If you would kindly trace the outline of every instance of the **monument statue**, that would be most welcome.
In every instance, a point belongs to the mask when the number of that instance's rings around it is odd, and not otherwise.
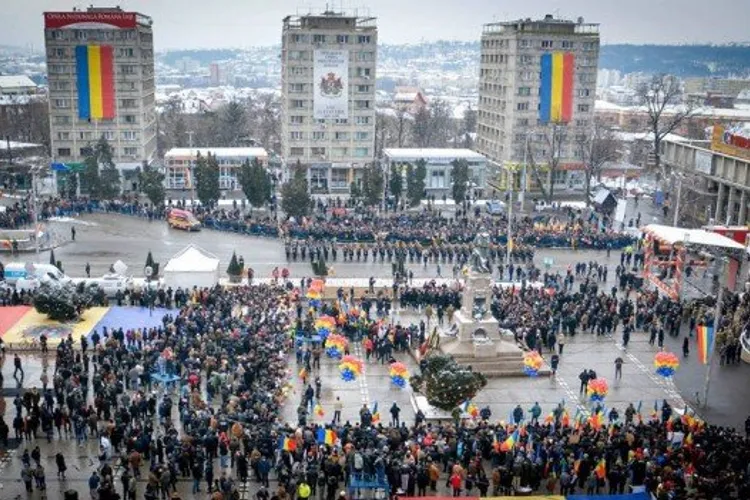
[[[482,225],[474,240],[474,247],[472,253],[472,263],[471,268],[473,272],[485,274],[491,272],[489,261],[489,256],[490,236],[485,227]]]

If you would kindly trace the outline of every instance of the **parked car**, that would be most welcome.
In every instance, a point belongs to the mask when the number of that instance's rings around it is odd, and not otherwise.
[[[117,293],[119,291],[123,292],[131,286],[132,282],[132,278],[127,277],[116,274],[106,274],[100,278],[89,281],[96,283],[104,292],[107,297],[114,297]]]
[[[506,211],[506,207],[505,203],[498,200],[490,200],[486,202],[486,209],[488,214],[493,215],[503,215]]]

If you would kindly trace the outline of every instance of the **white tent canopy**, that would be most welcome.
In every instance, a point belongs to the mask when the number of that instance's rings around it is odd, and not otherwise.
[[[191,243],[170,259],[164,269],[164,284],[172,287],[192,288],[194,286],[203,287],[211,287],[217,284],[220,278],[220,260],[214,255]]]
[[[643,232],[651,234],[668,244],[673,245],[676,243],[710,246],[738,250],[744,250],[745,246],[731,239],[717,233],[711,232],[701,229],[689,229],[656,224],[651,224],[644,227]]]

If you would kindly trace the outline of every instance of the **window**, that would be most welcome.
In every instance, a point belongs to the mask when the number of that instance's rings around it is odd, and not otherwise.
[[[71,87],[70,82],[64,81],[55,81],[50,83],[50,84],[52,90],[63,91],[69,91]]]
[[[532,80],[534,77],[534,73],[530,71],[521,71],[520,74],[520,79],[525,81]]]
[[[583,42],[582,46],[584,50],[595,50],[597,45],[596,42]]]
[[[368,116],[359,116],[355,117],[355,123],[358,125],[365,125],[370,123],[370,117]]]
[[[57,48],[53,49],[53,56],[57,58],[63,58],[67,55],[66,54],[65,48]]]
[[[71,156],[71,149],[69,148],[58,148],[57,153],[59,157],[67,157]]]
[[[349,35],[337,35],[337,43],[342,44],[348,44],[349,42]]]
[[[337,148],[332,148],[332,156],[336,158],[340,158],[344,157],[348,155],[348,148],[342,147],[335,147]]]
[[[304,156],[304,148],[302,147],[293,147],[291,148],[290,149],[290,155],[293,156]]]
[[[368,157],[369,153],[369,148],[365,147],[358,147],[356,148],[355,149],[354,156],[362,158],[363,157]]]
[[[356,58],[355,56],[356,61],[368,62],[369,61],[374,61],[374,52],[368,51],[360,51],[356,53]]]
[[[371,74],[371,68],[367,68],[359,67],[357,68],[356,69],[356,73],[357,77],[365,77],[369,78]]]
[[[335,134],[335,138],[337,141],[341,141],[348,140],[349,138],[348,132],[336,132]]]
[[[516,110],[519,111],[525,111],[529,110],[529,103],[527,102],[518,102],[517,105]]]
[[[326,35],[322,34],[314,34],[313,37],[313,43],[315,43],[322,44],[326,42]]]
[[[371,36],[367,35],[359,35],[358,38],[358,43],[361,44],[367,44],[371,43]]]
[[[85,132],[81,131],[80,133],[79,131],[79,139],[82,140],[92,140],[93,135],[92,132]]]
[[[294,34],[293,36],[292,34],[292,41],[295,43],[306,43],[307,41],[307,35],[298,34]]]
[[[531,55],[522,55],[520,56],[519,57],[519,63],[522,64],[531,64],[533,60]]]
[[[90,146],[87,146],[79,148],[79,155],[83,157],[88,156],[92,154],[93,150]]]
[[[115,139],[115,133],[112,131],[104,131],[100,133],[103,138],[110,141]]]
[[[126,109],[131,108],[136,108],[136,100],[134,99],[121,99],[120,102],[120,108]]]
[[[370,101],[368,100],[355,100],[355,105],[357,109],[369,109],[370,107]]]
[[[326,157],[326,148],[324,147],[312,147],[311,150],[311,156],[315,157],[324,158]]]
[[[584,120],[579,119],[575,120],[575,126],[581,127],[585,127],[588,126],[588,120]]]
[[[294,99],[291,101],[292,107],[292,108],[299,109],[304,108],[305,106],[305,101],[303,100]]]
[[[521,96],[530,96],[531,94],[531,88],[529,87],[519,87],[518,90],[518,95]]]
[[[135,124],[136,122],[136,116],[134,115],[124,115],[123,118],[124,122],[130,124]]]
[[[308,68],[300,67],[291,67],[289,71],[291,76],[307,76],[308,72]]]
[[[304,116],[295,115],[290,117],[290,123],[292,124],[299,125],[304,124]]]
[[[305,89],[305,84],[301,83],[291,83],[289,87],[289,92],[292,93],[303,93]]]
[[[590,106],[587,104],[581,104],[577,106],[577,110],[580,112],[589,112]]]
[[[123,149],[125,157],[126,156],[137,156],[138,154],[138,148],[136,147],[126,147]]]
[[[578,95],[578,97],[589,97],[590,95],[590,89],[579,89],[577,93]]]
[[[573,49],[574,47],[574,42],[566,40],[565,40],[561,42],[561,47],[564,49]]]
[[[319,141],[327,139],[326,138],[326,132],[320,131],[314,131],[312,134],[312,139],[315,140]]]
[[[519,48],[527,48],[531,47],[531,41],[526,39],[519,41]]]
[[[118,53],[119,57],[134,57],[134,49],[132,48],[119,48]]]
[[[324,125],[326,123],[326,119],[322,118],[323,119],[315,119],[315,123],[322,125]]]
[[[58,125],[61,125],[70,124],[71,120],[69,116],[63,116],[59,115],[54,117],[54,123]]]
[[[546,49],[550,49],[553,48],[554,44],[555,43],[551,40],[542,40],[541,43],[541,47]]]
[[[293,141],[302,140],[303,138],[303,132],[299,131],[294,131],[290,132],[290,139]]]
[[[360,93],[366,93],[370,92],[371,86],[369,85],[357,85],[357,92]]]
[[[71,107],[70,106],[70,101],[67,99],[55,99],[54,102],[54,107],[57,108],[62,108],[62,109]]]
[[[137,134],[137,132],[133,131],[125,131],[123,132],[122,133],[122,139],[126,141],[134,141],[138,139]]]
[[[58,140],[63,140],[65,141],[70,140],[70,132],[58,132],[57,136]]]
[[[528,126],[529,124],[529,119],[527,118],[517,119],[516,122],[517,126]]]
[[[446,176],[444,170],[433,170],[431,173],[429,183],[429,187],[435,189],[444,189],[446,186]]]
[[[368,140],[369,136],[369,133],[367,132],[356,132],[356,140],[360,141],[364,141]]]
[[[120,64],[119,69],[120,74],[127,75],[131,75],[136,74],[136,66],[134,65],[121,65]]]
[[[309,53],[308,51],[298,50],[290,50],[288,53],[288,59],[293,60],[309,60]]]
[[[338,119],[334,119],[334,123],[338,125],[346,124],[348,123],[348,119],[344,118],[336,118]]]
[[[88,31],[77,30],[74,32],[74,36],[75,40],[87,40],[88,36]]]

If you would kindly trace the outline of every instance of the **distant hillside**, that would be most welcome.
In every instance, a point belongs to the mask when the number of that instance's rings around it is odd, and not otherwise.
[[[642,72],[647,73],[670,73],[681,77],[704,76],[750,76],[750,46],[742,45],[621,45],[602,45],[600,53],[600,69],[617,69],[624,73]]]
[[[701,76],[750,76],[750,45],[737,44],[731,45],[638,45],[617,44],[602,46],[600,53],[600,69],[617,69],[624,73],[642,72],[647,73],[671,73],[682,77]],[[478,41],[467,42],[453,41],[438,41],[415,44],[389,45],[380,44],[378,58],[383,62],[430,61],[431,65],[439,64],[444,71],[456,71],[464,67],[478,65],[480,45]],[[172,65],[186,56],[199,62],[206,67],[211,61],[235,59],[244,51],[237,49],[222,49],[202,50],[190,50],[168,51],[160,54],[161,60]],[[256,50],[278,52],[281,48],[277,45]]]

